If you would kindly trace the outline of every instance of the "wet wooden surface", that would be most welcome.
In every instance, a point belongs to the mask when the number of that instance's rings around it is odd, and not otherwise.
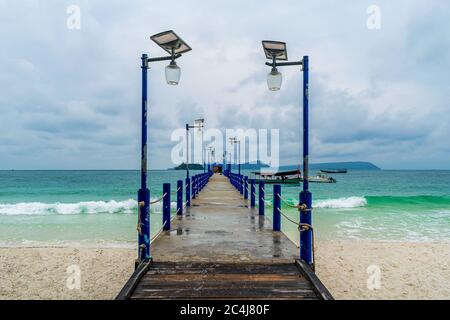
[[[171,230],[161,234],[152,244],[152,252],[153,262],[139,272],[129,293],[121,296],[132,299],[319,299],[320,295],[310,278],[296,262],[298,249],[282,232],[273,232],[271,220],[259,215],[257,210],[249,208],[249,201],[245,200],[223,176],[215,174],[197,198],[192,201],[191,207],[181,216],[172,221]],[[271,216],[273,211],[267,210],[266,215]],[[266,190],[266,194],[270,194],[270,190]]]
[[[172,222],[171,231],[163,233],[152,245],[152,256],[155,261],[216,262],[292,262],[298,255],[298,249],[282,232],[272,232],[272,221],[258,214],[258,209],[249,209],[249,201],[244,200],[242,195],[230,184],[226,177],[215,174],[197,198],[192,201],[191,207],[181,218],[177,218]],[[273,212],[266,207],[266,216],[271,217]],[[266,190],[266,194],[270,194],[271,189]]]
[[[319,299],[310,282],[300,275],[297,266],[293,263],[244,263],[240,264],[208,263],[181,263],[155,262],[141,279],[130,299],[257,299]]]

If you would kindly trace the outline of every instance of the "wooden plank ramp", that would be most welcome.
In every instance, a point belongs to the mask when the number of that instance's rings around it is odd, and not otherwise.
[[[334,299],[316,276],[309,266],[298,260],[298,248],[282,232],[273,232],[271,222],[255,210],[248,207],[248,203],[231,185],[225,177],[215,174],[200,195],[192,201],[191,208],[182,216],[173,221],[171,230],[161,234],[152,245],[152,262],[144,263],[139,266],[116,298],[119,299],[276,299]],[[271,212],[265,213],[271,216]]]

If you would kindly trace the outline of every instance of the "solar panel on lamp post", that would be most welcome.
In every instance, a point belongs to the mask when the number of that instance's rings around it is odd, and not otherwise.
[[[270,91],[276,91],[280,90],[282,83],[282,75],[275,66],[276,60],[287,60],[287,56],[286,43],[278,41],[270,41],[264,40],[266,41],[262,41],[264,51],[267,59],[272,60],[272,68],[267,77],[267,84]]]
[[[142,80],[141,127],[141,184],[138,193],[138,206],[139,210],[138,219],[138,258],[136,262],[139,263],[151,260],[150,251],[150,192],[147,185],[147,94],[148,72],[150,63],[159,61],[170,60],[169,70],[166,69],[166,79],[168,84],[179,84],[180,72],[175,60],[179,58],[182,54],[191,50],[189,46],[171,30],[154,35],[150,38],[171,55],[169,56],[150,58],[145,53],[141,57]]]
[[[309,190],[309,98],[309,57],[305,55],[301,61],[288,62],[287,54],[286,43],[278,41],[266,41],[262,41],[262,43],[266,58],[272,61],[264,63],[268,66],[273,67],[267,78],[268,85],[270,90],[275,91],[281,89],[281,74],[278,72],[277,67],[284,66],[294,66],[298,65],[302,66],[303,76],[303,167],[303,190],[299,193],[300,211],[300,258],[310,265],[314,268],[313,253],[313,241],[312,216],[311,212],[312,208],[312,194]]]
[[[171,55],[171,61],[169,65],[165,67],[165,72],[166,80],[169,85],[178,85],[179,81],[180,81],[181,71],[176,63],[175,59],[180,56],[184,53],[192,50],[190,46],[185,43],[176,33],[171,30],[162,32],[150,37],[156,43],[163,49]]]

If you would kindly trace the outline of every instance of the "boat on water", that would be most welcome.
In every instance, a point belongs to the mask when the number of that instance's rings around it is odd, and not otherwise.
[[[327,173],[347,173],[347,169],[343,168],[344,169],[321,169],[320,172]]]
[[[253,178],[257,181],[263,181],[268,184],[272,183],[289,184],[300,184],[302,180],[301,171],[299,170],[295,170],[291,171],[288,171],[272,173],[252,172],[253,176],[250,177]]]
[[[323,173],[318,172],[316,175],[316,176],[309,177],[309,182],[314,183],[336,183],[336,179],[335,179],[332,177],[330,177]]]
[[[282,172],[270,173],[252,172],[250,178],[254,179],[257,181],[263,181],[268,184],[300,184],[303,180],[301,170],[295,170],[293,171],[286,171]],[[322,173],[318,173],[314,176],[308,178],[309,182],[314,183],[336,183],[337,180]]]

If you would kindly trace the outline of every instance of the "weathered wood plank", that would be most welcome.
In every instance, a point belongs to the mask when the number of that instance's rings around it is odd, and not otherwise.
[[[148,268],[137,270],[122,291],[118,298],[125,299],[250,299],[328,299],[332,297],[309,267],[295,261],[299,249],[282,233],[272,231],[271,222],[254,210],[248,207],[248,203],[233,188],[224,177],[215,175],[204,191],[196,199],[192,200],[192,207],[187,209],[183,216],[174,218],[171,231],[163,232],[152,245],[152,255],[154,260]]]

